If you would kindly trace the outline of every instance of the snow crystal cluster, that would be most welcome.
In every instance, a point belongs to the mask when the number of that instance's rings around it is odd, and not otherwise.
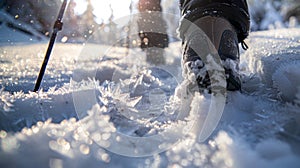
[[[300,94],[299,93],[300,80],[299,82],[300,73],[297,70],[298,65],[300,60],[299,56],[300,52],[299,47],[299,37],[298,29],[289,29],[289,31],[282,29],[268,34],[264,34],[264,32],[259,32],[251,34],[250,41],[251,45],[250,50],[246,52],[243,58],[248,65],[250,71],[254,73],[260,74],[261,78],[267,87],[276,88],[279,93],[278,95],[276,91],[277,96],[279,95],[284,101],[295,102],[297,101],[296,95]],[[267,39],[267,43],[259,40],[261,36]],[[269,37],[274,37],[275,35],[275,39]]]

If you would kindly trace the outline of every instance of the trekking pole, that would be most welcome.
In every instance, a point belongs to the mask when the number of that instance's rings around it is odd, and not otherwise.
[[[51,35],[47,50],[43,63],[38,76],[34,89],[34,92],[37,92],[39,89],[45,72],[47,64],[51,54],[53,47],[53,46],[55,42],[58,31],[62,30],[63,25],[62,21],[63,15],[64,14],[67,3],[68,0],[64,0],[61,7],[57,18],[54,24],[53,29],[52,35]]]

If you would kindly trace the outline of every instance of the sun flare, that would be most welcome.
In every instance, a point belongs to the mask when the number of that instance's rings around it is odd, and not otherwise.
[[[130,4],[135,2],[137,0],[90,0],[91,3],[94,9],[93,13],[95,14],[97,22],[106,22],[112,15],[113,13],[114,19],[117,19],[126,16],[130,14]],[[88,0],[74,0],[75,3],[76,1],[76,5],[75,12],[78,14],[82,14],[86,9]]]

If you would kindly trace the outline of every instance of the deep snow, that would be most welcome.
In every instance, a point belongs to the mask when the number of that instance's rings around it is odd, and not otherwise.
[[[120,48],[100,45],[56,44],[42,86],[44,90],[37,93],[31,92],[47,44],[41,44],[10,46],[0,46],[0,78],[2,89],[0,93],[0,134],[0,167],[146,167],[290,167],[300,167],[300,128],[299,124],[300,114],[300,73],[298,69],[300,62],[300,29],[283,29],[269,31],[251,33],[248,41],[250,49],[241,54],[241,69],[243,76],[243,93],[234,92],[228,93],[223,114],[218,126],[209,139],[203,142],[195,137],[199,130],[187,129],[189,125],[193,125],[194,119],[201,126],[205,120],[211,100],[209,95],[197,95],[189,101],[172,97],[176,92],[175,88],[181,83],[180,51],[180,43],[173,43],[167,49],[167,66],[152,67],[145,62],[145,54],[139,49],[133,49],[127,52],[125,48]],[[198,106],[201,107],[198,115],[193,113]]]

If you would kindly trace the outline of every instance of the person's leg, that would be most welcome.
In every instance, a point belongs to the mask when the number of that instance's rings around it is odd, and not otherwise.
[[[207,55],[216,53],[217,52],[221,59],[221,63],[224,67],[228,90],[241,90],[241,85],[238,72],[239,56],[239,50],[238,43],[243,41],[247,37],[249,29],[249,15],[246,1],[242,0],[226,0],[216,0],[212,2],[205,0],[180,0],[180,7],[182,15],[182,20],[179,29],[183,44],[183,72],[186,76],[189,72],[195,73],[197,83],[200,88],[200,90],[204,88],[211,90],[211,86],[214,80],[205,66],[207,62]],[[206,37],[199,35],[199,32],[203,32]],[[196,29],[190,28],[194,26],[198,27]],[[204,42],[209,39],[210,43]],[[198,30],[198,34],[194,32]]]
[[[144,50],[146,54],[146,58],[147,62],[148,62],[155,65],[165,64],[165,59],[164,48],[168,47],[169,39],[168,40],[167,29],[167,25],[164,19],[163,18],[162,13],[161,0],[139,0],[138,7],[140,12],[141,12],[138,20],[139,36],[141,40],[141,45],[140,47]],[[151,13],[147,12],[151,11]]]

